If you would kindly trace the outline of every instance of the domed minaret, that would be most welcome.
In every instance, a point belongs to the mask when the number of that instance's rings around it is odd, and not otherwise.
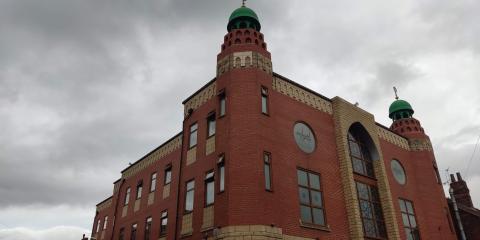
[[[394,88],[395,93],[396,97],[395,98],[396,100],[390,105],[389,110],[389,117],[394,121],[390,127],[391,130],[399,134],[408,138],[415,137],[426,137],[425,133],[420,123],[417,119],[413,118],[414,111],[411,105],[407,101],[399,99],[396,88]]]

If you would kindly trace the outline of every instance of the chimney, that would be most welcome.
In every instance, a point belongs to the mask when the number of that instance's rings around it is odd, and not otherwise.
[[[473,203],[470,195],[468,187],[466,183],[462,178],[459,172],[456,173],[457,179],[457,181],[455,181],[455,177],[452,173],[450,176],[452,181],[449,186],[453,189],[453,196],[455,197],[456,201],[459,205],[463,205],[467,207],[473,207]]]

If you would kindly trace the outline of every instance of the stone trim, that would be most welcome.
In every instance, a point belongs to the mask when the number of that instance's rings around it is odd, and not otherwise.
[[[433,151],[433,148],[430,139],[426,138],[427,139],[408,139],[408,141],[410,148],[411,151]]]
[[[96,211],[100,212],[101,211],[111,206],[112,202],[113,202],[113,198],[111,196],[110,198],[101,203],[96,206]]]
[[[185,102],[184,103],[184,116],[185,118],[188,114],[189,109],[195,110],[201,106],[210,99],[214,96],[216,96],[216,82],[212,81],[208,86],[204,87],[201,91],[197,93]]]
[[[196,161],[197,150],[197,146],[196,146],[192,148],[187,151],[186,164],[186,166],[188,166],[192,164]]]
[[[273,73],[272,68],[272,63],[270,59],[257,52],[251,51],[245,51],[243,52],[235,52],[224,57],[217,62],[217,77],[233,69],[238,68],[257,68],[271,74]]]
[[[166,185],[164,185],[163,189],[162,198],[165,199],[169,197],[170,195],[170,183]]]
[[[332,102],[333,108],[333,113],[336,135],[337,151],[340,163],[340,170],[342,178],[342,183],[347,210],[347,214],[349,225],[350,239],[357,240],[364,239],[361,216],[353,173],[353,167],[349,156],[349,152],[347,136],[348,131],[352,125],[357,122],[363,126],[370,136],[374,144],[378,151],[378,159],[374,159],[374,170],[377,181],[377,185],[379,192],[387,233],[389,239],[400,239],[400,236],[394,207],[387,177],[387,172],[384,165],[380,142],[377,130],[373,115],[353,105],[339,97],[335,97]]]
[[[253,239],[272,240],[315,240],[311,238],[306,238],[288,235],[283,234],[281,228],[264,225],[240,225],[238,226],[226,226],[218,229],[214,229],[213,233],[213,237],[210,237],[207,239],[212,240],[222,239],[225,240],[249,240]]]
[[[206,151],[205,151],[207,156],[210,155],[210,154],[215,152],[215,136],[213,136],[209,137],[206,141]]]
[[[376,130],[378,134],[378,137],[406,150],[409,150],[410,152],[410,145],[408,140],[401,136],[384,128],[378,125]]]
[[[183,215],[182,220],[181,235],[184,236],[191,235],[193,232],[193,213],[191,213]]]
[[[126,179],[134,175],[154,163],[158,161],[170,153],[181,147],[182,141],[182,134],[179,135],[170,140],[162,146],[150,153],[142,159],[132,165],[128,168],[122,172],[122,179]]]
[[[274,90],[287,96],[297,101],[301,102],[325,113],[332,114],[332,103],[324,99],[319,96],[314,94],[291,83],[282,79],[277,76],[273,77],[272,87]]]
[[[213,206],[205,207],[203,210],[203,218],[201,230],[203,231],[214,227],[214,206],[212,205]]]
[[[122,214],[120,215],[123,217],[127,216],[128,206],[129,205],[124,205],[126,206],[123,206],[122,210]]]

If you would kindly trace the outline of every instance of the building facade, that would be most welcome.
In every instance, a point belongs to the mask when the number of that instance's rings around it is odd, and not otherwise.
[[[338,97],[330,99],[272,71],[271,55],[268,50],[258,17],[252,9],[242,6],[231,14],[217,61],[216,77],[184,101],[183,131],[121,172],[121,178],[114,183],[112,196],[98,204],[92,230],[92,238],[97,239],[354,239],[457,239],[444,194],[431,143],[419,121],[413,117],[414,111],[408,102],[397,99],[391,104],[389,114],[393,121],[389,128],[377,123],[372,114]]]

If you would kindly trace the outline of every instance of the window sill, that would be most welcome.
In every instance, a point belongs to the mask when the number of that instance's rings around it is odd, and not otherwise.
[[[262,112],[262,114],[268,117],[270,116],[269,113]]]
[[[305,223],[300,220],[300,226],[306,228],[319,230],[329,232],[331,232],[331,230],[329,226],[329,225],[324,226],[320,225],[313,224],[307,223]]]

